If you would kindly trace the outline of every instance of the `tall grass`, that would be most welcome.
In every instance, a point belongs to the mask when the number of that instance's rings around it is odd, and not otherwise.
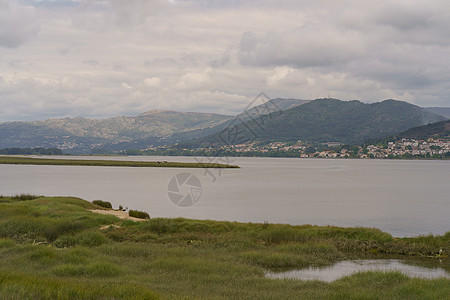
[[[450,250],[450,235],[397,239],[376,229],[263,224],[156,218],[140,222],[124,221],[115,217],[92,213],[88,209],[96,208],[93,204],[76,198],[41,197],[25,201],[5,197],[0,204],[0,299],[69,299],[73,298],[92,299],[156,299],[161,295],[167,299],[195,298],[200,299],[357,299],[361,298],[392,299],[444,299],[450,291],[449,279],[426,280],[409,278],[399,273],[368,272],[355,274],[331,283],[268,279],[264,277],[264,271],[271,269],[287,269],[329,265],[342,259],[378,257],[374,252],[396,254],[396,257],[422,256],[442,248],[445,253]],[[433,266],[450,270],[450,261],[425,258]]]
[[[101,298],[106,299],[160,299],[160,295],[153,291],[147,287],[128,283],[114,284],[110,282],[86,280],[84,281],[67,280],[67,278],[58,278],[54,277],[50,278],[22,273],[10,273],[0,272],[0,298],[7,299],[97,299]]]

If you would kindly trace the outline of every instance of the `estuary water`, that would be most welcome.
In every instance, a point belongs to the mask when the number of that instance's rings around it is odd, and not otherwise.
[[[266,277],[274,279],[281,279],[285,278],[289,279],[310,280],[318,280],[328,282],[332,282],[343,277],[351,275],[358,272],[376,271],[389,272],[400,272],[410,277],[424,278],[426,279],[445,278],[450,279],[450,275],[445,269],[437,267],[427,267],[417,266],[412,264],[406,260],[390,259],[367,259],[365,260],[354,260],[340,261],[330,266],[320,268],[318,267],[311,267],[299,270],[293,270],[281,272],[266,272]]]
[[[241,169],[207,169],[107,167],[0,165],[0,195],[27,193],[54,196],[76,196],[90,201],[99,199],[111,202],[115,208],[120,206],[147,211],[153,217],[179,217],[235,221],[346,226],[376,227],[395,236],[414,236],[426,234],[445,234],[450,228],[450,161],[373,160],[277,158],[230,158],[230,163],[239,165]],[[192,175],[198,178],[195,188],[195,203],[187,207],[181,207],[174,204],[169,197],[168,188],[173,190],[173,183],[180,184],[178,192],[182,196],[193,192],[192,186],[183,185],[174,179],[186,178]],[[214,159],[187,157],[139,157],[83,157],[87,159],[102,159],[193,162],[228,162]]]

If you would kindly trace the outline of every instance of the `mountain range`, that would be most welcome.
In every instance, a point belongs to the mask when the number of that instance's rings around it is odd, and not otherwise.
[[[79,117],[75,118],[50,119],[45,121],[13,122],[0,123],[0,148],[18,147],[22,148],[39,147],[55,147],[63,149],[69,152],[82,152],[89,153],[93,148],[131,143],[136,140],[149,139],[158,140],[167,138],[176,133],[215,126],[231,118],[230,116],[208,113],[181,112],[153,110],[134,117],[121,116],[105,119],[91,119]]]
[[[122,116],[105,119],[70,118],[52,119],[41,121],[0,123],[0,148],[58,147],[68,153],[101,153],[129,149],[144,149],[153,146],[177,143],[193,145],[200,145],[208,143],[239,143],[243,140],[224,140],[223,135],[229,131],[241,132],[242,138],[249,140],[302,140],[314,142],[336,142],[357,144],[367,139],[383,137],[396,134],[413,127],[444,120],[447,118],[430,111],[445,112],[445,108],[423,108],[401,101],[391,100],[370,104],[366,104],[359,101],[342,101],[335,99],[304,100],[275,98],[265,104],[254,107],[236,116],[223,115],[208,113],[182,112],[153,110],[134,117]]]
[[[410,128],[445,120],[445,117],[435,114],[423,108],[402,101],[390,100],[369,104],[358,101],[345,101],[328,99],[317,99],[294,107],[289,109],[243,122],[239,122],[221,130],[216,130],[216,133],[193,142],[199,145],[215,144],[219,145],[228,144],[238,144],[253,141],[292,141],[299,140],[311,142],[337,142],[347,144],[359,144],[369,139],[380,138],[396,134]]]

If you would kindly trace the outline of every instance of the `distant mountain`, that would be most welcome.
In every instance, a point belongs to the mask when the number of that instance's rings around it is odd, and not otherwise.
[[[289,98],[274,98],[276,99],[271,99],[265,103],[251,108],[237,115],[237,118],[243,118],[243,119],[255,117],[267,114],[267,113],[277,111],[282,111],[290,109],[307,103],[312,100],[304,100]]]
[[[231,118],[231,116],[207,113],[180,112],[155,110],[147,112],[135,117],[127,117],[123,116],[105,119],[89,119],[80,117],[76,118],[51,119],[43,121],[0,123],[0,148],[19,147],[23,148],[36,147],[57,147],[68,152],[88,152],[94,148],[102,148],[125,143],[129,143],[138,140],[145,140],[156,143],[161,139],[169,137],[175,133],[196,130],[217,125]]]
[[[426,110],[436,114],[441,115],[449,119],[450,119],[450,107],[425,107]]]
[[[222,123],[218,125],[196,130],[178,133],[174,133],[167,141],[171,143],[194,140],[209,136],[221,131],[230,126],[233,126],[236,121],[240,122],[244,122],[260,116],[265,115],[271,112],[282,111],[286,110],[302,105],[311,101],[312,100],[304,100],[289,98],[277,98],[267,101],[266,103],[255,106]]]
[[[253,140],[270,140],[274,141],[291,140],[300,140],[314,142],[338,142],[348,144],[359,144],[368,139],[383,137],[399,133],[409,128],[444,120],[442,116],[434,114],[424,109],[406,102],[391,100],[370,104],[366,104],[356,100],[352,101],[342,101],[335,99],[318,99],[269,116],[264,116],[233,125],[224,129],[217,133],[199,140],[196,143],[205,145],[210,143],[225,144],[237,144]]]
[[[276,98],[248,110],[234,117],[218,114],[153,110],[134,117],[122,116],[105,119],[72,118],[52,119],[41,121],[0,123],[0,148],[32,148],[37,147],[62,149],[65,153],[102,153],[112,151],[131,149],[145,149],[152,145],[157,146],[177,143],[193,145],[206,144],[210,142],[236,144],[248,140],[302,140],[314,142],[336,142],[357,144],[369,139],[389,136],[413,127],[444,120],[445,118],[414,105],[399,101],[389,100],[372,104],[365,104],[358,101],[347,102],[334,99],[305,100]]]

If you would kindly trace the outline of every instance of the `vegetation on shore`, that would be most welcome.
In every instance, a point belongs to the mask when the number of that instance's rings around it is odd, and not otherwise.
[[[263,224],[155,218],[141,222],[125,221],[111,215],[96,214],[90,211],[98,206],[78,198],[22,195],[13,197],[0,196],[0,298],[40,299],[69,298],[95,299],[99,298],[172,299],[291,299],[295,298],[330,299],[359,299],[363,298],[386,299],[444,299],[450,292],[450,279],[431,280],[410,278],[398,272],[371,272],[357,273],[331,283],[268,278],[264,276],[265,271],[328,265],[340,260],[358,258],[376,258],[387,254],[405,258],[416,257],[412,264],[429,264],[450,270],[450,264],[445,257],[441,261],[429,257],[438,255],[441,248],[445,254],[450,250],[450,232],[442,236],[428,236],[397,239],[377,229]]]
[[[144,161],[127,161],[105,160],[96,160],[74,159],[53,159],[22,157],[12,157],[0,156],[0,164],[10,164],[33,165],[64,165],[87,166],[105,166],[128,167],[161,167],[184,168],[239,168],[238,166],[234,165],[214,163],[192,163],[174,162],[158,161],[154,162]]]
[[[150,217],[148,213],[142,211],[134,210],[129,210],[128,214],[129,214],[130,218],[131,217],[142,219],[150,219]]]
[[[6,148],[0,149],[0,155],[63,155],[63,153],[61,149],[55,148],[47,148],[37,147],[35,148]]]

